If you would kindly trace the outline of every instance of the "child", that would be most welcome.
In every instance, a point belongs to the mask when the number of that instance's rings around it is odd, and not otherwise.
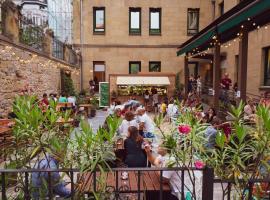
[[[161,106],[160,110],[163,116],[164,119],[167,113],[167,106],[166,101],[162,101],[164,102],[161,104]]]

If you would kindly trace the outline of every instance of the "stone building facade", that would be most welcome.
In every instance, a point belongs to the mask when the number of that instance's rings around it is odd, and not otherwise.
[[[152,61],[160,65],[160,73],[173,73],[182,72],[184,59],[176,56],[177,47],[183,42],[187,40],[190,36],[203,28],[210,22],[212,18],[210,10],[212,5],[210,0],[185,0],[181,1],[177,0],[135,0],[119,0],[115,1],[109,0],[94,0],[90,1],[83,1],[81,6],[79,1],[74,1],[73,6],[73,14],[74,18],[73,23],[73,41],[78,48],[82,48],[83,66],[83,87],[88,89],[89,81],[97,74],[99,81],[109,81],[109,74],[129,74],[132,62],[140,62],[141,73],[148,73]],[[140,23],[136,25],[136,19],[140,15]],[[104,22],[104,27],[98,27],[100,22]],[[102,76],[94,71],[104,71]],[[96,70],[95,64],[103,69]],[[136,32],[135,28],[140,28],[139,32]],[[190,27],[197,29],[192,31]],[[158,22],[156,19],[160,16]],[[184,78],[181,78],[182,83]]]

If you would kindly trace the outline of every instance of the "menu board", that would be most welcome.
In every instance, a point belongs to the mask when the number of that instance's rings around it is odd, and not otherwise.
[[[108,107],[110,102],[109,97],[109,83],[107,82],[100,82],[99,85],[99,97],[100,95],[99,107]]]

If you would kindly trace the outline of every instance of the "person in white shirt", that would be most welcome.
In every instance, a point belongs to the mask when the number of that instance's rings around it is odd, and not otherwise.
[[[156,90],[152,97],[153,101],[153,104],[155,113],[159,112],[158,111],[159,97],[158,92],[157,94]]]
[[[68,103],[72,103],[72,106],[75,107],[76,105],[76,97],[72,96],[69,96],[67,99]]]
[[[136,112],[138,117],[139,126],[140,134],[142,134],[144,138],[145,137],[150,138],[154,137],[154,133],[155,125],[153,121],[146,113],[145,108],[141,107],[139,107]]]
[[[200,96],[201,96],[202,86],[202,84],[200,76],[198,76],[196,82],[197,80],[197,95]]]
[[[170,102],[170,104],[168,106],[167,112],[170,122],[173,120],[171,119],[177,117],[178,111],[178,107],[176,101],[172,99]]]
[[[181,172],[175,171],[163,171],[162,175],[163,181],[164,183],[168,183],[170,185],[172,194],[171,196],[166,198],[166,199],[175,200],[181,199]],[[151,164],[156,167],[168,167],[168,164],[175,161],[173,157],[170,156],[166,148],[160,146],[157,153],[159,154],[157,157],[152,154],[151,150],[150,145],[145,145],[145,150],[148,159]],[[160,172],[159,175],[160,177]]]
[[[127,137],[128,135],[128,130],[130,126],[134,126],[134,127],[138,128],[138,124],[136,120],[134,118],[134,114],[130,111],[129,111],[125,113],[125,119],[124,119],[119,127],[118,131],[122,137]]]

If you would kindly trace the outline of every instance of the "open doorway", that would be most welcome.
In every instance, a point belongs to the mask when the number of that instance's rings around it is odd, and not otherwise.
[[[106,76],[105,71],[105,62],[103,61],[94,61],[93,64],[93,79],[95,83],[95,91],[98,92],[99,88],[99,82],[105,82],[105,74]]]

